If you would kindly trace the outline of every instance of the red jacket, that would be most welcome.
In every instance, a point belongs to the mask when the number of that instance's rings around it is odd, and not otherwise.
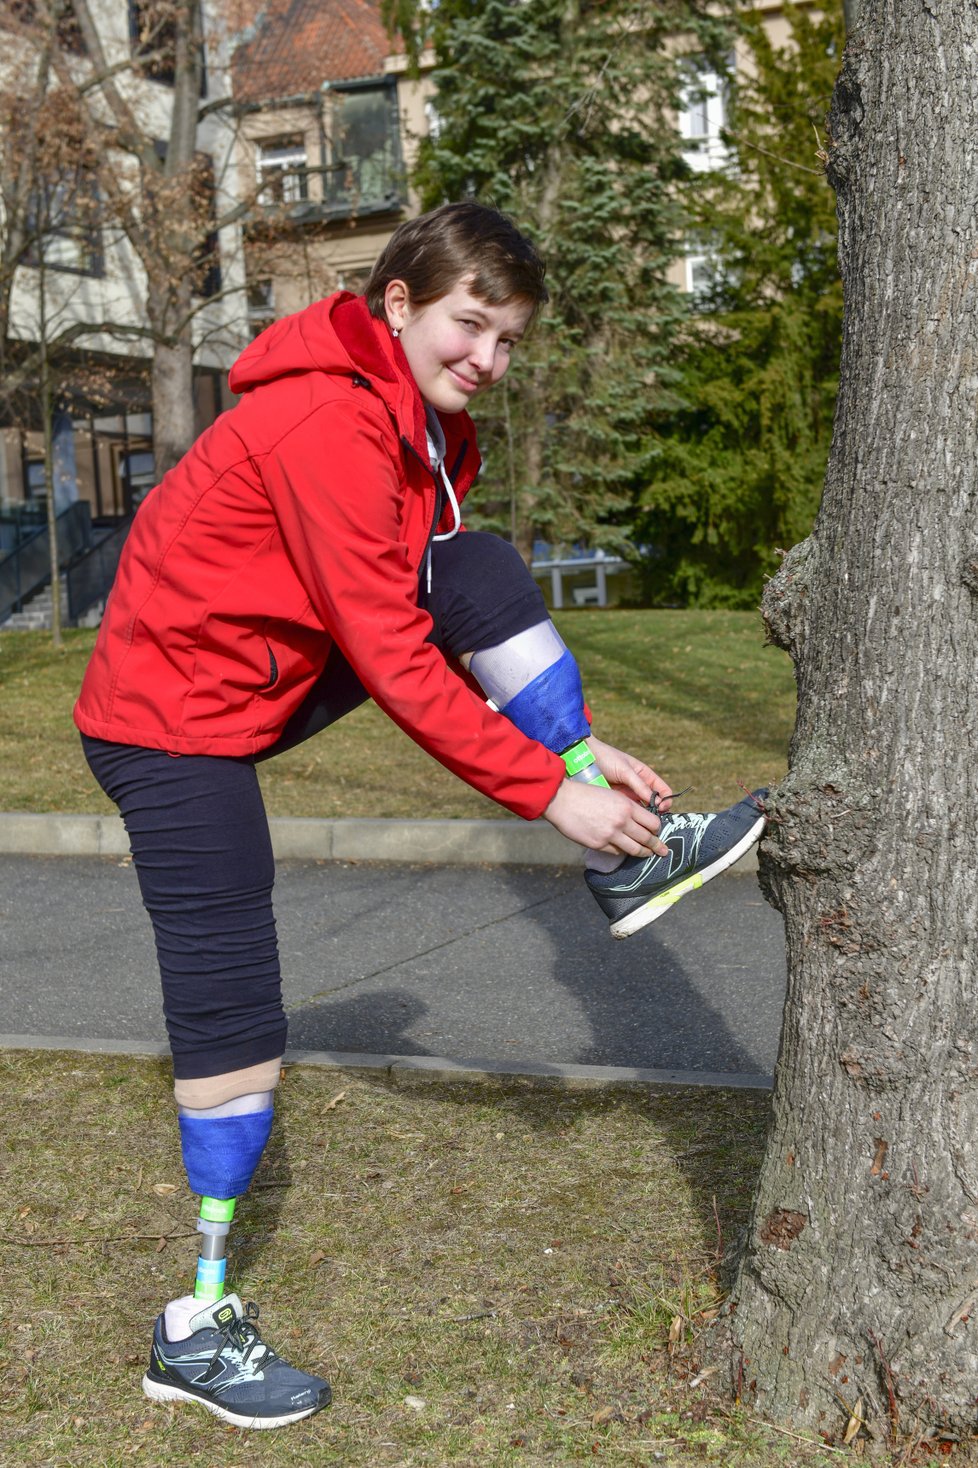
[[[338,644],[374,700],[418,744],[465,781],[522,817],[538,817],[565,775],[563,762],[488,707],[429,642],[430,617],[417,606],[418,575],[433,527],[437,490],[428,462],[423,405],[399,344],[356,296],[340,293],[270,327],[238,358],[229,381],[242,400],[210,427],[140,507],[130,533],[75,711],[77,727],[92,737],[179,753],[244,756],[272,746],[322,670],[332,643]],[[473,425],[465,413],[444,417],[449,466],[461,501],[479,467]]]

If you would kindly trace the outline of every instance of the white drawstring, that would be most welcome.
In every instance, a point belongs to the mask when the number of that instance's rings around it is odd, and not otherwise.
[[[451,482],[442,461],[438,467],[453,513],[453,527],[448,531],[432,536],[434,541],[441,541],[452,538],[458,533],[461,523],[460,508]]]
[[[454,523],[451,529],[442,533],[433,535],[428,547],[426,571],[427,589],[430,594],[432,579],[432,545],[434,541],[442,541],[452,538],[458,533],[461,523],[460,507],[451,481],[444,467],[444,436],[437,418],[432,422],[433,413],[429,409],[429,447],[439,473],[452,509]],[[432,432],[434,426],[441,442],[437,442]]]
[[[428,547],[426,573],[427,585],[427,590],[430,595],[432,580],[432,544],[436,541],[442,541],[452,538],[458,533],[461,523],[460,508],[451,482],[445,470],[443,462],[439,462],[438,468],[452,508],[454,524],[450,530],[442,533],[433,535]]]

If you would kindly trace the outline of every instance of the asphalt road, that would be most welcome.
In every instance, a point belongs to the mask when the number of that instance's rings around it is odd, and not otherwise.
[[[565,868],[461,867],[287,861],[278,863],[276,900],[291,1048],[500,1061],[632,1067],[765,1076],[774,1070],[786,982],[781,917],[763,901],[754,875],[726,875],[683,901],[655,925],[625,942],[615,942],[579,874]],[[0,855],[0,1034],[150,1042],[165,1040],[151,932],[128,859]]]

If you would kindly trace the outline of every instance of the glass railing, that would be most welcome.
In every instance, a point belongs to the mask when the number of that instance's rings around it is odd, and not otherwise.
[[[50,533],[45,523],[21,538],[16,547],[0,558],[0,624],[21,607],[23,602],[40,590],[50,581],[51,571]],[[79,501],[58,515],[56,520],[59,569],[66,566],[92,545],[91,511],[88,503]]]

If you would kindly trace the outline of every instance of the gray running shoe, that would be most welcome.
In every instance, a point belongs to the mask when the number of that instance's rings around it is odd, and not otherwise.
[[[611,923],[611,935],[622,940],[658,919],[685,894],[699,888],[739,860],[759,839],[766,821],[764,801],[768,789],[758,789],[727,810],[714,814],[662,814],[659,840],[669,848],[669,856],[627,858],[612,872],[585,871],[586,882]]]
[[[258,1317],[258,1307],[250,1303],[244,1309],[236,1293],[204,1306],[190,1321],[191,1335],[186,1339],[170,1343],[166,1336],[163,1314],[156,1321],[149,1368],[142,1381],[144,1393],[155,1402],[195,1401],[227,1422],[242,1428],[272,1428],[291,1424],[329,1405],[332,1391],[325,1380],[294,1369],[262,1342],[254,1323]]]

